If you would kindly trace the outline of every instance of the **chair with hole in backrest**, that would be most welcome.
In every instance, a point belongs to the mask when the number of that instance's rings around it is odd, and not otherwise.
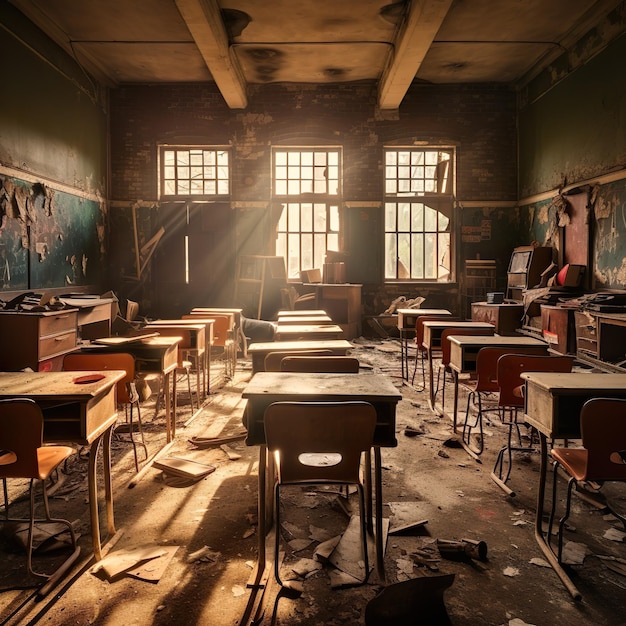
[[[369,568],[364,490],[361,478],[361,458],[373,445],[376,422],[376,410],[368,402],[279,402],[271,404],[266,410],[264,416],[265,436],[268,450],[274,454],[276,467],[275,498],[275,514],[276,532],[274,560],[276,581],[281,585],[279,556],[280,538],[280,490],[283,486],[316,484],[337,485],[355,484],[358,489],[364,570],[363,583],[367,581]]]
[[[415,332],[415,342],[416,354],[411,384],[414,385],[415,378],[419,361],[421,366],[422,386],[417,390],[422,391],[425,389],[425,364],[427,349],[423,346],[424,334],[424,322],[429,321],[436,321],[444,318],[448,321],[453,321],[458,320],[458,318],[445,315],[424,315],[418,317],[416,321]]]
[[[129,409],[125,413],[128,423],[127,427],[133,449],[135,468],[139,472],[139,463],[137,451],[138,446],[143,448],[146,460],[148,456],[147,447],[144,438],[140,406],[140,397],[136,387],[136,374],[135,359],[132,354],[120,352],[84,353],[76,352],[65,355],[63,362],[63,370],[70,371],[89,371],[122,370],[127,373],[116,385],[116,391],[117,403]],[[137,413],[137,423],[135,428],[134,417],[134,408]],[[140,440],[135,440],[135,429],[136,430]],[[124,428],[117,426],[116,432],[120,432]]]
[[[580,416],[580,423],[582,442],[582,448],[564,447],[554,447],[551,452],[554,462],[552,501],[552,508],[549,521],[548,542],[552,531],[556,508],[557,483],[558,477],[557,468],[562,468],[570,478],[568,482],[565,511],[559,522],[557,537],[558,543],[557,555],[559,563],[562,563],[563,541],[563,532],[571,510],[572,488],[582,482],[590,482],[602,484],[611,481],[626,482],[626,398],[593,398],[584,403]],[[626,528],[626,520],[622,514],[617,516]]]
[[[524,398],[523,394],[524,382],[520,375],[524,372],[540,371],[551,372],[571,372],[574,358],[566,356],[544,356],[525,354],[504,354],[498,359],[497,370],[497,381],[500,389],[498,403],[502,410],[502,421],[508,428],[507,440],[497,455],[491,477],[509,496],[516,495],[506,484],[510,477],[514,451],[521,452],[528,452],[533,450],[533,432],[531,428],[527,447],[522,445],[522,435],[520,427],[524,422],[518,420],[520,409],[524,409]],[[518,446],[513,446],[513,431],[517,434]]]
[[[357,358],[346,356],[300,356],[294,355],[284,357],[281,362],[281,371],[286,372],[307,372],[330,373],[359,373],[359,362]]]
[[[71,447],[59,445],[43,445],[43,416],[40,408],[33,400],[24,398],[0,399],[0,477],[3,483],[5,522],[28,522],[27,549],[27,564],[28,572],[37,577],[47,579],[51,585],[66,572],[76,560],[80,552],[71,522],[67,520],[51,517],[46,482],[59,465],[71,456],[76,451]],[[35,571],[33,567],[33,544],[35,525],[43,522],[62,524],[68,528],[73,553],[51,574]],[[28,518],[10,518],[9,513],[9,503],[7,482],[9,478],[29,479],[30,511]],[[34,481],[41,481],[45,518],[36,518]]]
[[[319,350],[280,350],[269,352],[266,355],[264,361],[264,371],[273,372],[281,371],[281,363],[284,358],[290,356],[332,356],[332,350],[321,349]]]
[[[487,411],[501,412],[501,405],[496,401],[495,406],[483,407],[483,401],[491,394],[499,394],[500,390],[497,375],[497,367],[499,358],[504,355],[512,353],[519,354],[533,354],[538,355],[547,354],[547,346],[533,347],[502,347],[491,346],[482,348],[477,352],[476,363],[476,376],[461,382],[468,392],[465,416],[462,434],[463,442],[473,454],[480,455],[484,448],[483,425],[483,414]],[[479,430],[476,438],[476,447],[472,447],[472,439],[475,429]],[[472,412],[472,403],[475,408],[475,413]]]

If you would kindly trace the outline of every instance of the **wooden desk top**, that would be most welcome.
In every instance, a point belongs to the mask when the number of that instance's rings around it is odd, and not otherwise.
[[[313,315],[327,315],[327,311],[320,309],[300,309],[298,310],[280,310],[278,313],[278,317],[297,317]]]
[[[197,316],[192,319],[161,319],[152,321],[147,324],[146,328],[162,325],[173,326],[195,326],[215,323],[215,319],[209,317],[205,318]]]
[[[381,374],[365,373],[358,374],[322,373],[259,372],[253,376],[242,394],[243,398],[248,399],[261,396],[265,398],[281,398],[290,397],[294,399],[311,400],[322,399],[326,401],[333,399],[345,401],[348,397],[365,401],[380,400],[399,402],[403,397],[389,378]]]
[[[542,340],[528,336],[512,336],[490,335],[481,336],[471,335],[452,335],[448,337],[451,343],[459,346],[463,349],[469,347],[511,347],[520,346],[524,347],[529,346],[545,347],[547,344]]]
[[[573,372],[569,373],[543,372],[526,372],[521,374],[521,378],[554,394],[588,394],[590,390],[595,392],[623,390],[626,395],[626,374]]]
[[[299,324],[291,324],[283,325],[279,323],[276,330],[277,334],[286,333],[296,334],[299,333],[328,333],[330,334],[343,331],[340,326],[335,324],[309,324],[305,323]]]
[[[80,384],[73,382],[78,377],[94,374],[94,372],[65,371],[53,372],[0,372],[0,397],[4,398],[17,397],[28,397],[38,400],[50,400],[57,401],[63,399],[76,400],[94,398],[105,392],[126,375],[125,371],[111,370],[102,371],[104,378],[95,382]]]
[[[354,374],[259,372],[253,376],[241,396],[248,401],[244,417],[244,424],[248,431],[246,445],[261,445],[265,443],[263,421],[265,410],[269,404],[279,401],[361,401],[370,402],[377,411],[377,423],[374,438],[375,446],[390,447],[397,446],[395,427],[396,405],[403,397],[388,377],[380,374],[364,373]]]
[[[248,349],[248,353],[252,354],[259,353],[264,354],[275,351],[331,349],[344,350],[348,350],[354,346],[348,341],[343,339],[322,339],[320,340],[298,340],[288,341],[260,342],[251,344]]]
[[[333,323],[331,318],[327,315],[323,315],[296,316],[278,316],[278,326],[290,325],[328,324]]]
[[[445,309],[397,309],[398,319],[397,327],[401,330],[415,330],[416,321],[419,317],[426,316],[437,316],[446,317],[451,316],[451,312]]]
[[[486,322],[474,321],[458,321],[446,320],[444,318],[440,320],[431,320],[423,322],[424,328],[444,329],[449,328],[493,328],[493,325]]]

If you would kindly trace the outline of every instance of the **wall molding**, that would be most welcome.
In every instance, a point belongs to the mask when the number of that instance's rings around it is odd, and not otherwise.
[[[26,171],[0,164],[0,175],[11,177],[33,184],[41,183],[50,188],[73,196],[100,203],[104,202],[104,198],[98,193],[88,192],[40,175],[35,175]]]

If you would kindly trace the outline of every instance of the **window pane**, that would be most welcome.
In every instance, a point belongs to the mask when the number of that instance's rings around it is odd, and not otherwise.
[[[288,183],[287,193],[290,195],[298,195],[300,192],[300,181],[298,180],[289,180]]]
[[[301,269],[311,269],[314,267],[313,262],[313,234],[301,234]]]
[[[300,230],[300,204],[290,203],[288,206],[288,228],[289,232],[296,232]]]
[[[302,203],[300,216],[301,214],[300,230],[303,232],[312,232],[313,228],[313,215],[312,217],[313,208],[311,204],[307,203]]]
[[[424,277],[424,258],[423,237],[421,234],[417,235],[413,234],[411,238],[412,246],[412,278],[420,279]]]
[[[286,181],[275,181],[275,194],[278,195],[287,195],[287,186]]]
[[[436,256],[436,235],[429,233],[424,236],[424,253],[426,261],[426,265],[424,271],[424,278],[433,279],[437,277],[437,268],[438,260]]]
[[[315,267],[322,268],[326,251],[326,238],[325,234],[316,233],[314,236],[314,259]]]
[[[296,234],[290,234],[287,236],[288,244],[288,256],[287,265],[290,276],[298,276],[300,269],[300,237]]]
[[[412,219],[411,230],[414,232],[418,231],[422,231],[423,227],[424,213],[424,205],[420,203],[412,203]]]
[[[398,203],[398,226],[397,228],[399,232],[405,232],[410,230],[410,204],[406,203]]]
[[[397,255],[396,236],[392,233],[385,234],[385,279],[396,279],[396,263]]]
[[[411,250],[410,245],[410,234],[399,234],[398,237],[398,278],[408,278],[410,275],[411,260],[410,255]],[[402,275],[404,272],[406,275]]]
[[[326,232],[326,205],[320,204],[315,204],[314,209],[314,228],[315,232]]]
[[[161,183],[161,194],[168,196],[209,195],[229,195],[229,151],[219,151],[203,148],[182,147],[174,150],[170,149],[160,149],[164,165]],[[176,179],[176,183],[172,185],[166,181]],[[219,168],[214,167],[217,161]]]
[[[330,220],[329,227],[329,231],[334,232],[339,232],[339,213],[338,206],[333,205],[329,207],[329,214]]]
[[[327,250],[338,250],[339,248],[338,234],[329,234],[327,240]]]
[[[277,166],[282,166],[286,165],[287,161],[287,153],[285,152],[277,152],[279,151],[275,152],[275,162]]]
[[[424,230],[428,232],[436,231],[437,226],[437,211],[430,207],[426,206],[424,208]]]
[[[385,231],[396,231],[396,203],[385,203]]]

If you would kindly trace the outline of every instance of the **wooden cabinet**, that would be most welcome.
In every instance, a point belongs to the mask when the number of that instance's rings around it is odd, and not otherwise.
[[[542,336],[549,345],[551,350],[560,354],[576,354],[576,338],[575,333],[574,310],[562,307],[549,305],[541,305]]]
[[[575,311],[576,356],[579,360],[588,363],[608,372],[624,372],[626,368],[626,314],[596,312],[592,311]]]
[[[361,295],[362,285],[345,283],[341,284],[332,284],[321,283],[317,284],[304,284],[301,290],[305,293],[313,293],[315,297],[311,300],[306,300],[306,309],[322,309],[329,315],[334,323],[342,327],[346,340],[361,336],[361,318],[362,314]]]
[[[61,371],[63,355],[76,349],[78,316],[76,308],[58,311],[30,313],[24,312],[0,312],[0,371],[16,371],[29,367],[35,371]]]
[[[498,335],[510,336],[517,335],[517,329],[522,327],[523,305],[511,303],[492,304],[485,302],[476,302],[471,304],[471,320],[486,322],[493,324]]]

